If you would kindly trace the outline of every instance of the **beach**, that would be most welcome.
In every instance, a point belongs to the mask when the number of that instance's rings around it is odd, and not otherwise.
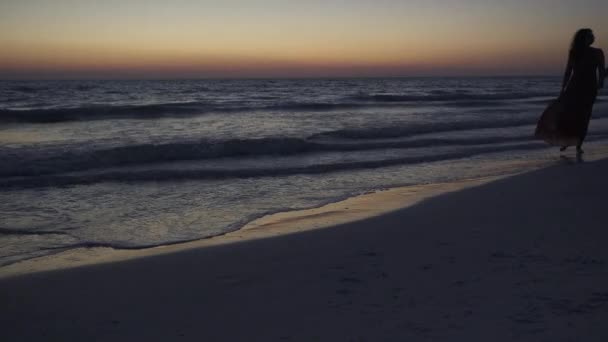
[[[555,97],[561,80],[557,77],[506,77],[283,79],[48,81],[0,81],[0,162],[0,270],[15,263],[82,249],[132,251],[183,244],[237,232],[245,225],[271,214],[317,208],[378,190],[423,185],[457,183],[464,180],[500,177],[560,162],[559,157],[546,143],[533,137],[536,122],[549,101]],[[587,140],[588,156],[608,142],[608,95],[601,91]]]
[[[134,1],[0,1],[2,53],[0,57],[0,342],[59,341],[243,341],[352,342],[455,341],[608,342],[608,210],[608,92],[605,61],[607,1],[558,2],[547,13],[547,1],[500,1]]]
[[[577,162],[572,154],[557,165],[498,179],[479,180],[468,186],[452,186],[451,190],[410,202],[408,206],[334,226],[173,251],[123,260],[3,277],[0,282],[2,308],[1,327],[7,341],[69,340],[124,341],[130,340],[283,341],[457,341],[472,340],[511,341],[604,341],[608,336],[608,268],[606,199],[608,160]],[[295,230],[302,219],[277,219]],[[261,231],[277,223],[271,220],[257,225]],[[335,209],[313,214],[318,218],[329,215]],[[365,208],[376,202],[368,200],[358,203]],[[393,199],[403,195],[393,192]]]

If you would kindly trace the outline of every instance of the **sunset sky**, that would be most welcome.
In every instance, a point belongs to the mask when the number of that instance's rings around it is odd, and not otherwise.
[[[597,39],[596,46],[608,48],[608,0],[409,0],[306,0],[171,0],[22,0],[18,1],[2,0],[0,4],[0,79],[57,78],[158,78],[380,76],[535,75],[560,74],[570,40],[576,28],[587,27],[594,29]]]

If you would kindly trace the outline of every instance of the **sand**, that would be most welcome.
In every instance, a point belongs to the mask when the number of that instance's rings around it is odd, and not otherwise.
[[[0,330],[5,341],[89,340],[100,341],[482,341],[606,341],[608,337],[608,200],[608,160],[581,163],[566,158],[563,164],[510,177],[412,188],[400,188],[359,197],[316,211],[263,218],[241,231],[202,246],[167,250],[121,259],[91,256],[92,263],[74,259],[72,266],[39,273],[54,262],[47,261],[22,272],[6,272],[0,282]],[[69,256],[58,257],[54,263],[64,265]],[[285,227],[291,227],[290,234],[281,233]],[[344,218],[349,210],[354,217]]]

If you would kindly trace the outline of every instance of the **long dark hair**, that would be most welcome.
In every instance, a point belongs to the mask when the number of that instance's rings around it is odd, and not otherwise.
[[[574,61],[579,60],[586,50],[593,42],[588,39],[589,36],[592,36],[593,32],[590,28],[584,28],[578,30],[573,37],[570,49],[570,54]]]

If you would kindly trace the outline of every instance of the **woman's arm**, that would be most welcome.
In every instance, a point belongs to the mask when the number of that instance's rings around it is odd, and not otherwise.
[[[599,81],[598,86],[599,88],[603,88],[604,82],[604,80],[607,75],[607,71],[605,67],[605,59],[603,51],[600,48],[599,53]]]
[[[570,53],[569,55],[567,64],[562,83],[561,93],[560,96],[564,93],[570,79],[572,73],[573,67],[572,55]]]

